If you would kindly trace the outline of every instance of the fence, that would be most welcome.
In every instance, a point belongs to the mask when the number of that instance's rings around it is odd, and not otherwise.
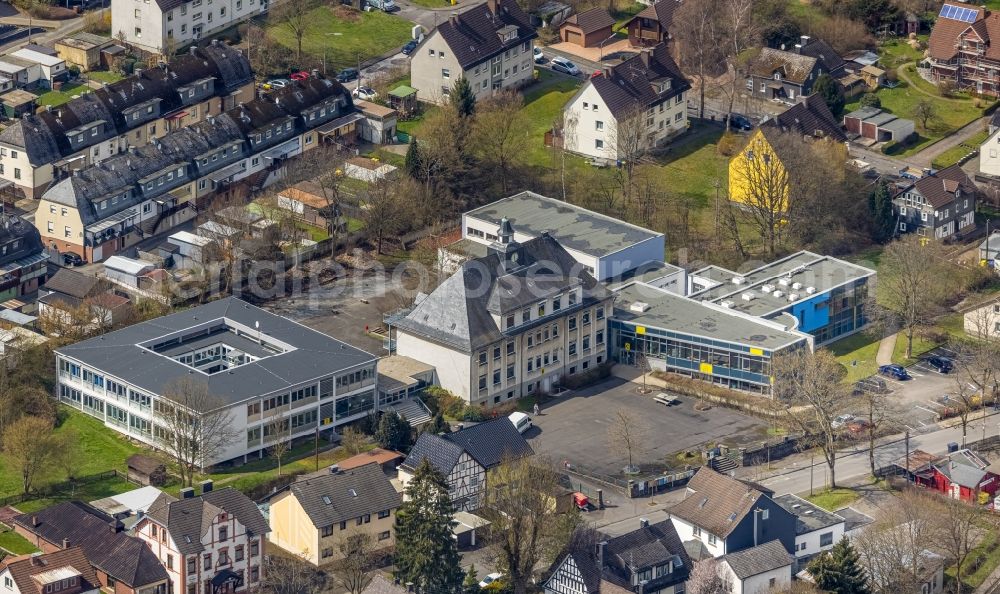
[[[127,482],[127,477],[125,473],[117,470],[110,470],[99,473],[79,477],[71,481],[64,481],[37,488],[32,493],[26,494],[20,494],[3,497],[0,497],[0,507],[17,504],[26,501],[56,495],[80,486],[90,484],[111,478],[118,477]]]
[[[642,478],[623,479],[599,473],[574,465],[566,465],[564,470],[571,478],[576,477],[596,483],[601,486],[609,487],[623,494],[629,498],[644,497],[685,485],[696,472],[697,468],[676,472],[657,474]],[[591,497],[595,496],[580,483],[578,490]]]

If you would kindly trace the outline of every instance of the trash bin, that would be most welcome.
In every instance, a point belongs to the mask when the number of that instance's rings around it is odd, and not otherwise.
[[[960,445],[956,442],[951,442],[947,444],[948,452],[948,453],[952,453],[958,451]]]

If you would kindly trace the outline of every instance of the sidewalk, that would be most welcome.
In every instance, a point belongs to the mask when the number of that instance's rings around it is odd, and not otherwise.
[[[876,357],[876,364],[879,366],[890,364],[892,363],[892,357],[897,339],[897,334],[894,333],[881,339]]]

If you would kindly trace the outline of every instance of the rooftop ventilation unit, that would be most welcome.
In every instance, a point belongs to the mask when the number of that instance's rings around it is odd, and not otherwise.
[[[815,293],[816,292],[816,288],[812,286],[808,286],[805,290],[807,294],[811,295]]]
[[[789,278],[782,278],[778,280],[778,283],[782,286],[787,286],[791,283]]]
[[[720,303],[721,307],[729,309],[730,308],[735,304],[731,301],[729,300],[725,300]]]
[[[798,290],[802,288],[802,284],[798,282],[794,282],[793,284],[792,282],[792,288],[796,290]]]
[[[781,298],[784,294],[783,292],[779,290],[780,291],[774,291],[773,296],[776,298]]]
[[[732,284],[739,285],[744,284],[745,280],[745,278],[740,276],[736,276],[732,278]]]
[[[630,305],[630,311],[635,312],[642,313],[647,312],[650,308],[649,304],[644,302],[635,302]]]
[[[748,302],[753,300],[757,296],[752,292],[745,292],[740,296],[743,300]]]
[[[788,301],[791,302],[797,301],[799,297],[799,295],[795,293],[792,293],[788,295]]]
[[[761,290],[765,293],[769,293],[773,292],[775,288],[774,285],[768,284],[766,284],[762,286]]]

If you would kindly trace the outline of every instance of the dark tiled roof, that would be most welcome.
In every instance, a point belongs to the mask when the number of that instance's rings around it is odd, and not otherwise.
[[[372,463],[335,474],[331,473],[297,481],[290,486],[290,492],[297,500],[315,527],[320,528],[363,516],[397,508],[402,499],[378,464]]]
[[[81,582],[80,586],[82,591],[101,589],[101,585],[93,568],[82,548],[76,546],[46,554],[24,557],[9,557],[5,559],[2,568],[7,568],[20,594],[44,594],[43,585],[38,583],[33,577],[45,572],[61,568],[69,567],[79,573]]]
[[[438,26],[438,30],[463,69],[468,69],[528,40],[538,37],[536,31],[530,24],[528,17],[514,0],[495,0],[496,13],[489,6],[495,3],[491,0],[446,21]],[[497,33],[506,27],[515,27],[517,34],[505,43]]]
[[[835,73],[844,67],[845,63],[839,54],[822,39],[810,39],[808,43],[800,49],[800,54],[815,58],[821,66],[824,73]]]
[[[92,296],[100,281],[96,277],[85,274],[66,268],[60,268],[55,274],[46,281],[44,288],[48,290],[53,291],[74,297],[78,299],[83,299]]]
[[[148,516],[167,530],[181,553],[186,555],[199,553],[203,550],[202,537],[209,529],[217,516],[223,512],[229,514],[245,527],[251,536],[262,536],[271,530],[254,502],[237,490],[228,487],[196,497],[184,499],[157,499],[148,511]]]
[[[791,133],[803,136],[822,136],[841,142],[846,140],[846,135],[822,98],[817,93],[807,97],[781,114],[762,123],[761,129],[766,135],[770,132],[777,131]]]
[[[444,439],[459,446],[481,465],[488,470],[499,465],[506,459],[517,459],[529,456],[534,453],[531,447],[510,421],[505,417],[500,417],[450,433],[445,434]]]
[[[766,78],[772,78],[775,72],[780,72],[783,78],[793,83],[801,85],[807,81],[809,75],[813,70],[817,62],[816,58],[787,51],[764,47],[760,51],[757,57],[752,61],[750,70],[753,75]]]
[[[836,514],[811,503],[793,494],[788,494],[772,498],[774,502],[796,517],[796,534],[801,535],[844,523],[844,519]]]
[[[167,572],[142,540],[130,536],[116,528],[114,518],[83,502],[72,501],[55,505],[31,514],[22,514],[12,519],[15,524],[58,547],[67,539],[72,546],[80,547],[92,565],[134,589],[158,583],[168,579]]]
[[[5,215],[0,212],[0,246],[8,247],[0,256],[0,268],[17,260],[40,253],[44,248],[38,231],[36,227],[16,215]],[[19,242],[17,248],[9,248],[13,241]]]
[[[611,558],[621,567],[632,567],[637,570],[656,565],[661,565],[672,559],[680,561],[685,569],[684,576],[692,564],[670,519],[658,523],[642,526],[638,529],[609,540],[606,546],[606,561]]]
[[[794,560],[779,540],[774,540],[764,544],[722,556],[719,561],[727,563],[736,575],[741,580],[787,566],[791,566]]]
[[[690,84],[671,57],[665,43],[661,43],[653,48],[642,51],[637,55],[610,69],[610,76],[605,75],[590,79],[590,83],[602,98],[615,118],[627,117],[630,111],[638,111],[668,100],[689,89]],[[660,93],[656,86],[665,81],[669,83],[666,90]],[[661,3],[675,1],[673,0],[662,0]]]
[[[681,3],[679,0],[660,0],[637,14],[635,18],[646,18],[656,20],[660,25],[663,30],[668,30],[672,24],[675,12]]]
[[[766,494],[736,479],[719,473],[707,467],[703,467],[692,477],[687,486],[689,493],[685,499],[668,510],[671,514],[702,528],[719,537],[725,538],[753,508],[757,501]]]
[[[916,181],[911,187],[918,191],[933,208],[943,208],[953,203],[956,199],[956,191],[960,190],[962,195],[971,197],[977,195],[977,188],[957,163],[930,176],[924,177]]]
[[[577,13],[569,17],[563,24],[573,25],[579,28],[584,35],[599,31],[615,24],[615,20],[604,7],[596,7],[581,13]]]
[[[449,475],[457,463],[463,451],[461,447],[437,435],[426,433],[421,433],[407,457],[400,466],[411,471],[416,469],[425,459],[438,471],[445,477]]]
[[[550,290],[583,286],[583,298],[577,307],[583,307],[608,298],[609,292],[578,264],[554,238],[545,233],[520,245],[519,267],[508,272],[501,265],[500,257],[495,253],[463,263],[460,269],[414,307],[408,315],[397,322],[398,328],[468,352],[499,340],[504,337],[492,316],[508,313],[505,307],[519,308],[517,299],[527,299],[540,294],[535,285],[543,281]],[[509,298],[498,293],[501,289],[516,287]]]
[[[938,18],[935,22],[928,41],[928,49],[930,57],[939,60],[949,60],[956,55],[959,37],[970,28],[970,23],[948,18]],[[991,13],[980,7],[968,7],[977,12],[974,23],[980,26],[974,28],[981,37],[985,34],[985,41],[990,44],[989,33],[997,27],[998,23],[997,19],[1000,13]],[[966,8],[966,4],[954,2],[953,4]],[[988,51],[986,57],[991,57]],[[989,49],[993,48],[988,45]]]
[[[361,594],[409,594],[406,587],[394,583],[385,577],[380,573],[375,573],[372,578],[369,584],[362,590]]]

